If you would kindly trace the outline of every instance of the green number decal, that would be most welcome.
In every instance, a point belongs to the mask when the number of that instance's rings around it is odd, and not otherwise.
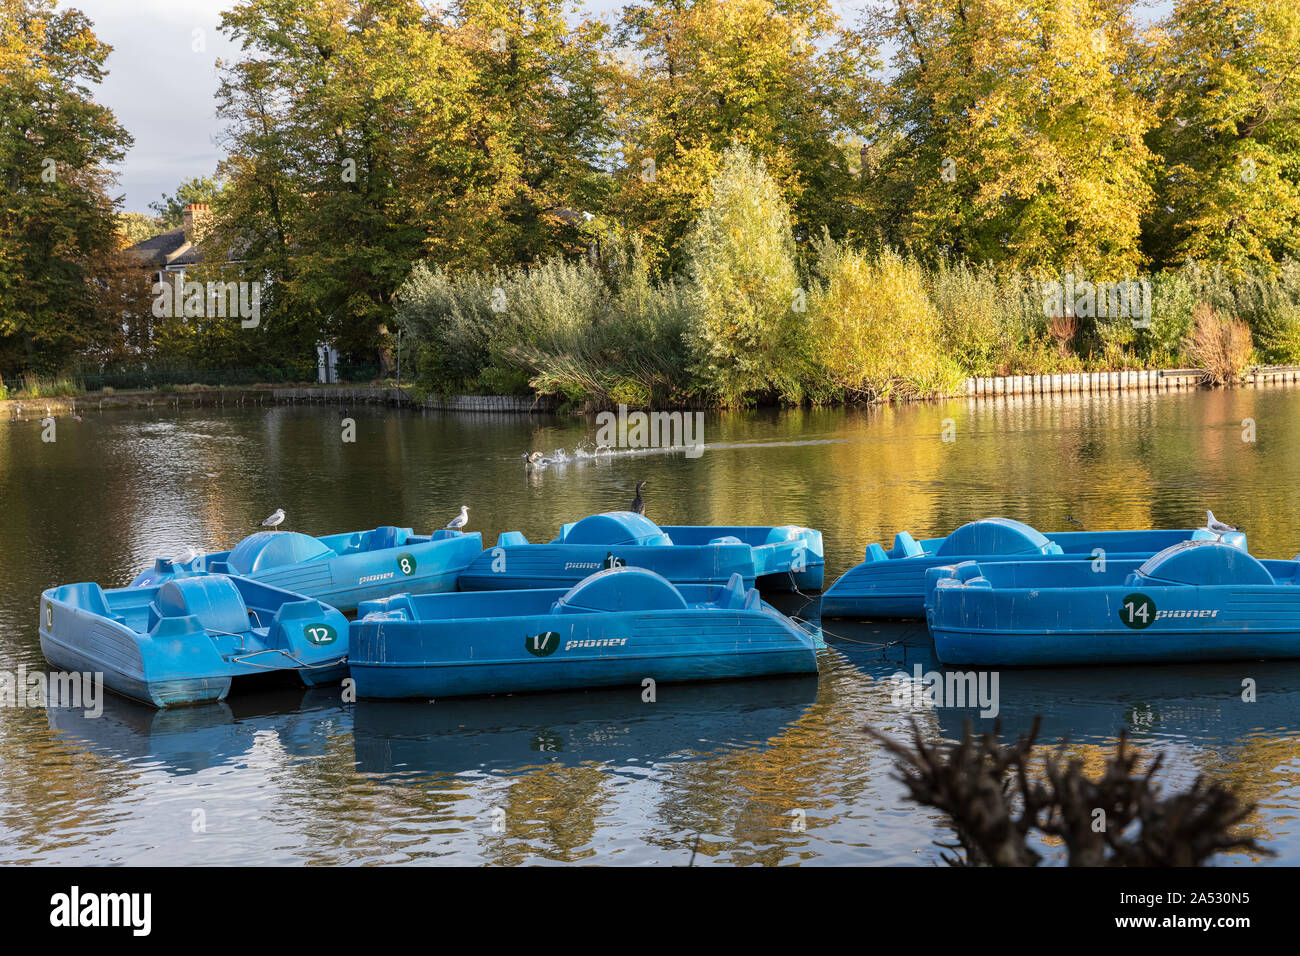
[[[530,636],[525,638],[525,648],[529,653],[539,657],[545,657],[550,655],[558,649],[561,639],[559,634],[555,632],[548,632]]]
[[[1156,615],[1156,607],[1152,598],[1140,593],[1134,593],[1124,597],[1123,603],[1118,612],[1121,620],[1126,626],[1135,629],[1144,629],[1154,622]]]
[[[312,624],[304,627],[304,634],[307,640],[314,645],[321,646],[332,644],[337,640],[337,634],[334,628],[325,624]]]
[[[408,576],[414,574],[416,567],[416,559],[409,553],[403,553],[397,557],[398,566],[402,573]]]

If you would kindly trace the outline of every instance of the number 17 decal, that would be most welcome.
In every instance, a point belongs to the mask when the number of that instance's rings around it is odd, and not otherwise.
[[[525,648],[530,654],[540,657],[549,656],[558,649],[560,642],[560,635],[556,632],[546,632],[541,634],[529,636],[525,638]]]

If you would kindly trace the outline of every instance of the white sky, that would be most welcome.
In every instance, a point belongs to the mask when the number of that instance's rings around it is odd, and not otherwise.
[[[213,174],[220,155],[217,140],[221,127],[215,115],[216,59],[235,59],[239,51],[217,30],[221,11],[234,6],[236,0],[59,0],[59,7],[78,7],[93,21],[98,38],[115,48],[108,61],[109,75],[95,92],[96,98],[111,108],[136,141],[121,167],[117,193],[125,195],[123,209],[148,213],[148,203],[173,190],[186,178]],[[856,26],[869,0],[831,0],[843,22]],[[618,11],[627,0],[586,0],[583,7],[597,16]],[[1163,14],[1169,0],[1153,0],[1154,13]]]

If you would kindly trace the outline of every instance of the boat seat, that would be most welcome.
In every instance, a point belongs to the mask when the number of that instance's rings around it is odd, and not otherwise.
[[[165,618],[194,616],[203,628],[210,631],[237,634],[250,630],[250,617],[243,598],[233,581],[223,575],[172,579],[160,586],[153,602],[158,616]]]
[[[879,543],[871,543],[865,550],[865,562],[876,562],[889,560],[888,555]]]
[[[596,572],[574,586],[554,604],[559,613],[590,613],[594,611],[642,611],[686,608],[687,604],[681,593],[666,579],[649,570],[628,566],[622,566]]]
[[[377,551],[400,547],[405,543],[410,530],[391,526],[381,526],[366,533],[365,538],[364,551]]]
[[[744,609],[747,591],[742,576],[738,573],[733,573],[724,589],[723,593],[718,602],[719,607],[731,609]]]
[[[741,545],[745,543],[739,538],[731,535],[727,535],[712,539],[707,543],[710,545]]]
[[[903,557],[914,557],[924,555],[924,549],[914,538],[908,531],[897,532],[895,539],[893,550],[898,553]]]
[[[58,599],[74,607],[119,623],[125,623],[125,618],[113,610],[108,603],[107,598],[101,586],[93,582],[85,582],[64,586],[57,595]]]
[[[1158,586],[1272,585],[1276,582],[1265,566],[1252,556],[1236,547],[1216,541],[1183,541],[1163,550],[1149,559],[1127,577],[1126,585]]]

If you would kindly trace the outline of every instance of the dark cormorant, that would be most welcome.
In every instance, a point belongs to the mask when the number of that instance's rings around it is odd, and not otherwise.
[[[642,488],[646,486],[647,481],[640,481],[636,486],[636,494],[631,505],[631,510],[636,514],[641,515],[645,515],[645,507],[641,492]]]

